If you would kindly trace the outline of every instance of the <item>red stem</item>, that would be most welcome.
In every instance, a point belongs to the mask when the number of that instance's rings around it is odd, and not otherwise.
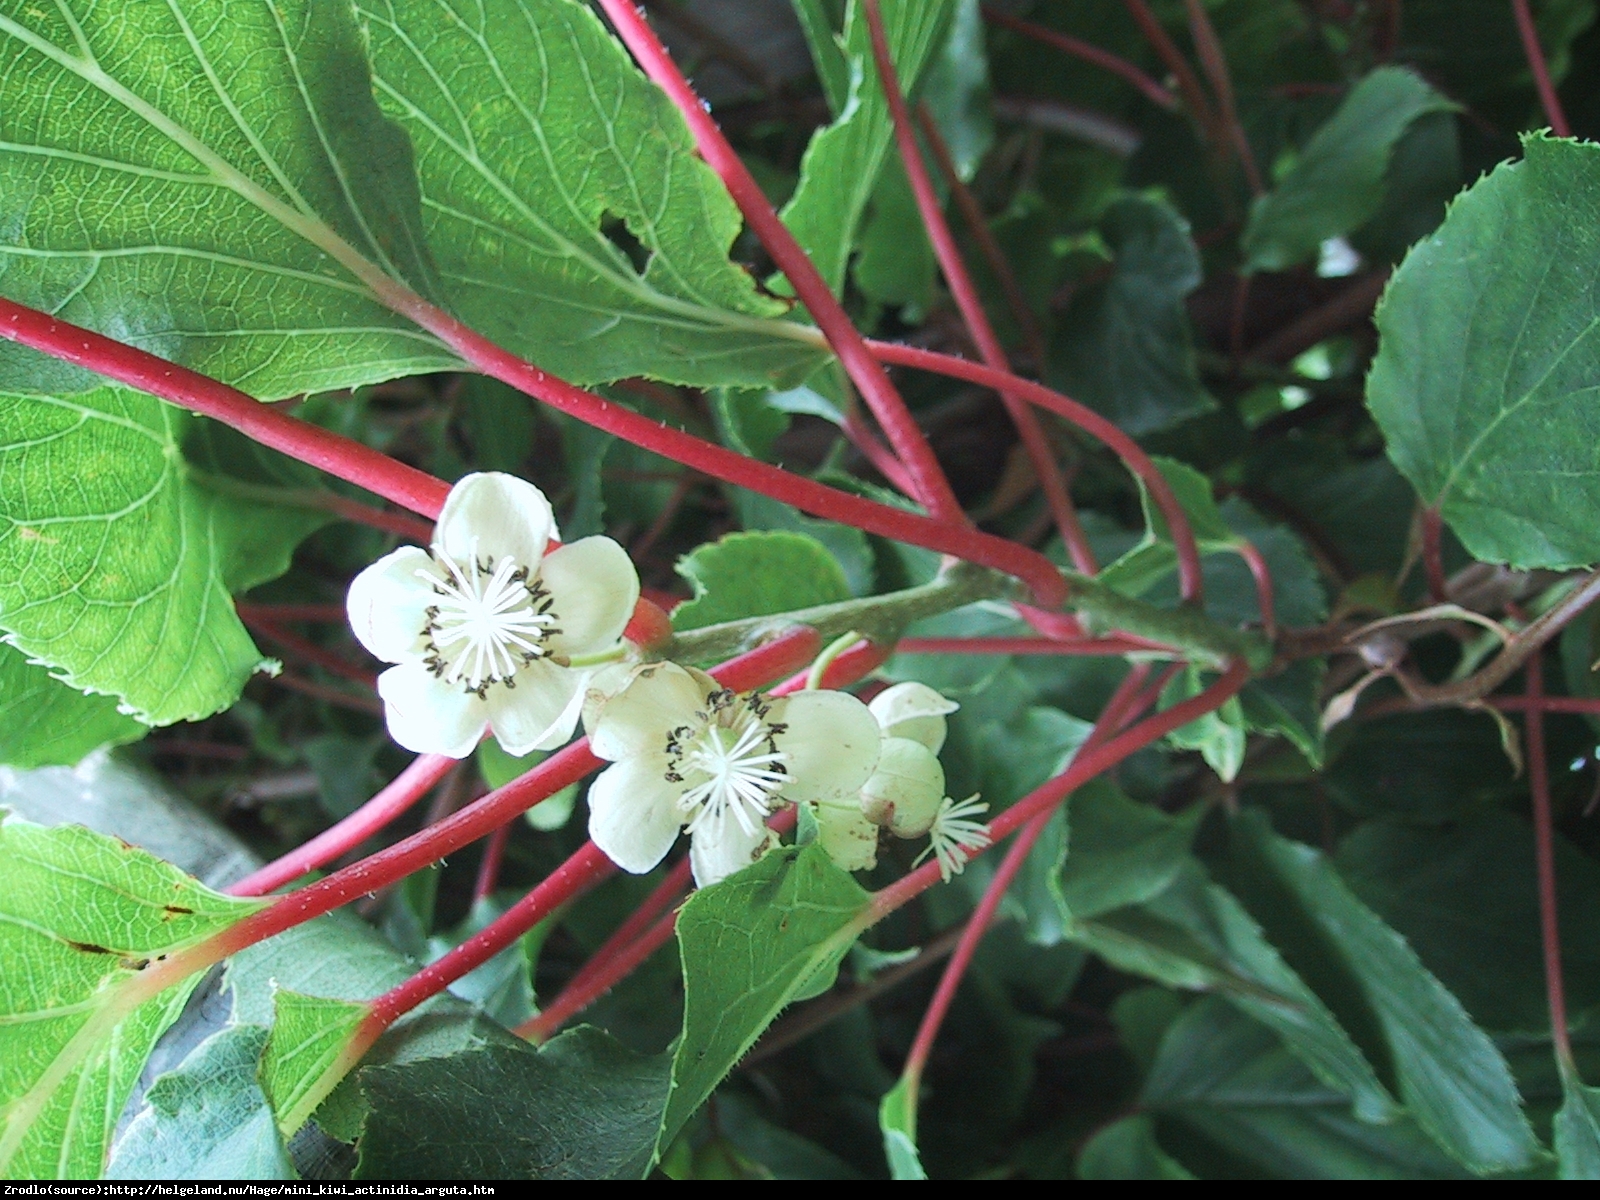
[[[1540,711],[1548,713],[1600,714],[1600,698],[1574,697],[1551,697],[1541,693],[1538,697],[1529,696],[1495,696],[1487,698],[1486,703],[1498,710],[1505,711]]]
[[[292,672],[285,670],[276,675],[263,677],[266,683],[305,695],[339,707],[374,715],[383,715],[383,705],[376,697],[369,695],[356,695],[300,677]]]
[[[1238,117],[1231,78],[1220,42],[1202,0],[1185,0],[1191,32],[1197,53],[1219,103],[1221,125],[1239,158],[1252,194],[1258,196],[1266,190],[1243,127]]]
[[[1128,468],[1145,483],[1166,520],[1175,542],[1182,595],[1187,601],[1198,601],[1202,593],[1200,558],[1188,518],[1168,483],[1144,450],[1115,424],[1085,406],[1041,384],[961,358],[898,343],[871,340],[869,346],[882,360],[962,379],[997,391],[1012,390],[1032,404],[1048,409],[1095,437],[1121,457]]]
[[[862,418],[859,413],[853,410],[845,412],[842,428],[849,440],[890,484],[909,497],[915,497],[916,493],[910,477],[901,463]]]
[[[1441,514],[1437,508],[1429,506],[1422,509],[1420,515],[1421,538],[1422,544],[1421,551],[1430,599],[1437,604],[1447,600],[1447,585],[1442,563],[1441,545],[1443,524]]]
[[[1148,649],[1146,643],[1114,638],[1085,638],[1063,641],[1048,638],[1008,637],[930,637],[926,638],[904,638],[897,643],[896,653],[925,653],[1036,655],[1117,656]]]
[[[344,605],[286,604],[264,604],[245,602],[236,602],[236,610],[241,619],[246,622],[257,619],[273,622],[289,621],[315,623],[343,623],[348,619]]]
[[[1171,73],[1190,111],[1190,115],[1209,137],[1214,136],[1215,118],[1198,78],[1145,0],[1124,0],[1125,6],[1147,40]]]
[[[1164,87],[1131,62],[1090,43],[1035,23],[1014,17],[985,4],[981,7],[984,18],[991,23],[999,25],[1114,73],[1133,85],[1152,102],[1170,111],[1177,111],[1180,106],[1175,97]]]
[[[489,835],[485,842],[484,850],[474,885],[473,898],[475,903],[490,898],[497,886],[506,844],[515,823],[514,819],[503,824]]]
[[[673,100],[691,131],[700,154],[721,179],[761,243],[790,282],[861,393],[915,485],[917,497],[935,517],[955,524],[966,519],[929,445],[898,393],[816,268],[779,217],[756,182],[632,0],[598,0],[612,24],[643,70]]]
[[[281,627],[275,622],[256,615],[240,612],[240,617],[249,628],[275,643],[299,659],[322,667],[331,673],[371,688],[377,686],[375,673],[351,663],[322,647]]]
[[[1269,640],[1275,640],[1277,635],[1274,588],[1270,571],[1259,549],[1248,540],[1242,539],[1233,547],[1247,565],[1255,585],[1264,633]]]
[[[892,115],[896,143],[921,217],[947,284],[966,325],[986,364],[996,369],[1010,373],[1008,358],[988,319],[945,217],[919,148],[911,115],[898,81],[878,0],[864,0],[863,6],[880,81]],[[1018,431],[1064,544],[1069,548],[1078,570],[1091,575],[1097,568],[1054,455],[1039,422],[1027,404],[1009,390],[1001,390],[1000,397]]]
[[[1071,792],[1164,735],[1216,709],[1239,692],[1251,675],[1246,664],[1238,661],[1202,692],[1148,719],[1105,742],[1079,751],[1065,771],[1004,811],[988,824],[991,836],[996,844],[1042,812],[1047,812]],[[894,911],[942,880],[937,862],[929,862],[874,894],[872,912],[877,919]]]
[[[404,514],[391,512],[330,492],[317,496],[317,506],[346,519],[425,545],[432,541],[433,525]]]
[[[1539,97],[1552,132],[1558,137],[1571,137],[1571,132],[1554,85],[1552,81],[1527,0],[1510,0],[1526,58],[1532,72]]]
[[[348,852],[407,812],[441,781],[457,765],[457,760],[440,755],[425,754],[418,757],[388,785],[354,812],[313,839],[227,888],[229,894],[240,896],[265,895]]]
[[[448,492],[448,484],[355,441],[300,420],[261,402],[230,386],[94,332],[0,297],[0,337],[23,344],[219,421],[254,440],[350,482],[422,516],[436,517]]]
[[[1529,703],[1524,716],[1527,739],[1527,763],[1532,804],[1541,935],[1553,1048],[1564,1073],[1576,1073],[1568,1029],[1561,951],[1553,823],[1543,725],[1543,712],[1539,703],[1543,698],[1542,661],[1537,651],[1526,662],[1526,692]]]

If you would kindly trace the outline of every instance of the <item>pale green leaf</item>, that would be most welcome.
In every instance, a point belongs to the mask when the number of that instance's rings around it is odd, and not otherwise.
[[[1259,908],[1270,928],[1284,921],[1315,930],[1299,942],[1310,967],[1332,959],[1353,977],[1382,1033],[1401,1097],[1422,1128],[1466,1166],[1479,1172],[1519,1170],[1531,1166],[1540,1154],[1507,1063],[1488,1036],[1474,1024],[1458,1000],[1424,967],[1406,941],[1353,895],[1322,854],[1308,846],[1276,836],[1260,812],[1244,813],[1235,825],[1249,876],[1262,891]]]
[[[1554,1118],[1553,1137],[1560,1178],[1571,1180],[1600,1180],[1600,1089],[1585,1086],[1572,1069],[1562,1069],[1564,1101]]]
[[[0,596],[0,626],[11,645],[55,668],[58,676],[77,688],[120,697],[123,708],[150,725],[201,718],[232,704],[248,676],[265,664],[231,607],[229,586],[246,585],[285,568],[295,539],[307,530],[304,515],[221,494],[195,484],[180,448],[194,417],[146,395],[108,386],[66,398],[0,396]]]
[[[1594,302],[1594,264],[1600,252],[1600,146],[1533,135],[1525,139],[1525,160],[1500,166],[1454,202],[1440,230],[1413,249],[1394,276],[1377,315],[1381,343],[1368,382],[1368,404],[1386,437],[1389,455],[1430,506],[1436,507],[1474,557],[1521,567],[1573,568],[1600,559],[1600,473],[1594,458],[1593,400],[1600,370],[1600,323]]]
[[[1450,111],[1456,107],[1411,70],[1386,65],[1371,72],[1350,91],[1332,117],[1313,134],[1287,176],[1255,203],[1240,243],[1250,270],[1280,271],[1313,258],[1324,240],[1352,232],[1377,212],[1384,198],[1384,182],[1392,151],[1415,119],[1431,112]]]
[[[698,158],[683,120],[666,96],[645,79],[587,6],[563,0],[361,0],[380,104],[410,135],[416,149],[427,238],[452,306],[467,323],[508,348],[573,381],[591,383],[644,374],[685,384],[760,386],[785,377],[796,383],[823,358],[815,332],[776,317],[784,307],[759,293],[751,277],[726,257],[741,224],[737,210],[710,168]],[[608,231],[619,221],[649,257],[639,265]]]
[[[269,1031],[256,1025],[231,1025],[211,1036],[190,1054],[179,1068],[160,1076],[145,1094],[146,1104],[119,1139],[106,1176],[112,1179],[208,1180],[288,1180],[297,1178],[256,1075]]]
[[[207,939],[261,908],[263,902],[223,897],[147,853],[75,825],[47,829],[10,816],[0,823],[0,1022],[0,1110],[6,1118],[0,1138],[0,1175],[10,1178],[77,1178],[98,1176],[103,1167],[113,1126],[156,1038],[179,1014],[194,979],[153,996],[141,991],[141,973],[155,960]]]
[[[865,925],[869,895],[814,845],[801,849],[785,848],[772,852],[747,869],[693,895],[678,915],[677,934],[683,965],[685,997],[683,1033],[674,1056],[671,1094],[662,1122],[658,1148],[665,1149],[692,1114],[774,1018],[793,998],[829,984],[840,961]]]
[[[47,667],[30,663],[26,655],[13,647],[0,644],[0,762],[23,769],[49,765],[73,765],[97,747],[134,741],[145,735],[148,727],[119,712],[116,699],[108,696],[87,695],[53,677]]]
[[[889,1164],[892,1180],[924,1180],[928,1178],[920,1160],[916,1140],[915,1103],[908,1090],[911,1081],[903,1075],[897,1085],[884,1095],[879,1106],[879,1122],[884,1141],[885,1156]]]
[[[678,573],[691,582],[696,596],[672,611],[674,629],[683,631],[749,617],[769,615],[849,599],[852,591],[838,562],[823,544],[804,534],[785,531],[732,533],[687,555],[677,563]]]
[[[0,6],[0,289],[7,295],[270,398],[344,387],[456,364],[453,354],[373,299],[355,272],[393,275],[425,293],[432,292],[410,146],[376,108],[360,34],[349,6],[298,0],[264,6],[232,0],[126,6],[5,0]],[[0,350],[0,387],[23,391],[58,390],[62,373],[31,354]]]
[[[260,1066],[260,1083],[283,1133],[289,1137],[303,1125],[339,1079],[328,1079],[370,1007],[364,1003],[316,997],[281,989],[274,994],[274,1021]]]

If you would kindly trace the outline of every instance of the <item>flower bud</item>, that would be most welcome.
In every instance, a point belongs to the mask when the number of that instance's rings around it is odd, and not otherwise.
[[[873,699],[869,707],[888,737],[907,739],[920,743],[935,755],[942,748],[946,734],[945,715],[957,710],[958,705],[927,685],[915,682],[905,682],[890,687]]]
[[[861,792],[861,810],[871,823],[889,827],[896,835],[905,838],[921,836],[930,828],[945,793],[945,775],[934,752],[920,742],[901,737],[886,737],[883,742],[877,766]]]

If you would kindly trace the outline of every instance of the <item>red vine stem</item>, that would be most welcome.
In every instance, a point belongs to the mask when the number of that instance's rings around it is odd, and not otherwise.
[[[1008,358],[988,319],[945,217],[919,148],[911,115],[898,81],[878,0],[864,0],[863,7],[880,82],[891,112],[896,143],[921,217],[947,284],[966,325],[986,364],[996,369],[1010,373]],[[998,393],[1022,440],[1059,533],[1079,572],[1091,575],[1098,569],[1053,453],[1040,424],[1027,405],[1008,389]]]
[[[1209,102],[1192,68],[1144,0],[1124,0],[1125,6],[1147,40],[1171,73],[1194,120],[1209,137],[1214,137],[1215,119]]]
[[[875,433],[852,406],[843,415],[842,429],[851,442],[887,481],[908,497],[916,497],[915,488],[904,467],[889,448],[881,442]]]
[[[1048,409],[1097,438],[1120,457],[1131,471],[1143,481],[1166,520],[1175,542],[1183,599],[1196,602],[1202,594],[1200,557],[1187,516],[1167,481],[1143,449],[1115,424],[1080,403],[1038,383],[961,358],[899,343],[869,340],[871,351],[884,361],[962,379],[997,391],[1012,390],[1031,403]]]
[[[1543,724],[1544,713],[1540,703],[1543,698],[1542,659],[1537,652],[1526,663],[1526,693],[1529,703],[1525,713],[1528,773],[1532,805],[1541,935],[1553,1048],[1563,1074],[1577,1075],[1569,1036],[1561,952],[1553,822]]]
[[[1009,15],[985,3],[981,10],[986,21],[1006,28],[1112,72],[1130,83],[1154,103],[1170,111],[1177,111],[1179,103],[1168,90],[1128,60],[1092,44],[1053,29]]]
[[[916,487],[916,496],[936,518],[955,523],[966,519],[929,445],[896,390],[812,262],[779,217],[756,182],[632,0],[599,0],[600,5],[642,69],[674,102],[689,127],[701,155],[721,179],[765,249],[787,277],[874,414]]]
[[[236,611],[242,620],[260,619],[273,622],[293,621],[297,622],[345,624],[347,613],[344,605],[290,604],[265,604],[245,602],[236,602]]]
[[[953,654],[1056,655],[1091,656],[1118,656],[1150,649],[1144,642],[1125,640],[1121,638],[1085,638],[1063,641],[1049,638],[1007,637],[902,638],[896,645],[896,653]]]
[[[1430,599],[1437,604],[1447,600],[1447,584],[1442,563],[1442,517],[1437,507],[1425,506],[1420,510],[1421,552]]]
[[[297,658],[321,667],[333,674],[371,688],[377,686],[375,673],[351,663],[322,647],[281,627],[275,622],[257,615],[240,612],[240,616],[248,628],[280,646]]]
[[[388,785],[354,812],[308,842],[225,889],[230,894],[240,896],[265,895],[344,854],[387,826],[415,805],[457,766],[457,761],[442,755],[423,754],[419,756]]]
[[[487,899],[494,893],[497,886],[505,848],[515,822],[514,818],[492,832],[486,840],[483,855],[475,881],[473,893],[474,904]]]
[[[1259,196],[1266,190],[1251,148],[1237,112],[1232,82],[1220,41],[1202,0],[1185,0],[1191,32],[1197,53],[1219,103],[1221,125],[1238,156],[1252,194]]]
[[[331,492],[317,494],[315,500],[316,506],[343,518],[422,544],[430,543],[433,533],[432,523],[417,520],[405,514],[389,512]]]
[[[302,421],[223,383],[94,332],[0,297],[0,337],[23,344],[217,420],[259,442],[359,486],[407,509],[431,518],[436,517],[448,492],[448,484],[355,441]]]
[[[1553,133],[1560,137],[1571,137],[1571,132],[1549,71],[1527,0],[1511,0],[1511,5],[1527,61],[1531,70],[1542,106]]]

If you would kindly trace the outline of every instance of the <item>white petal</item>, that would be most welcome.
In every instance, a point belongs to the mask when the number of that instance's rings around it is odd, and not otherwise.
[[[435,526],[434,544],[463,566],[474,558],[513,556],[518,564],[536,568],[555,530],[551,506],[544,493],[532,484],[508,474],[491,472],[468,474],[452,487]]]
[[[543,559],[538,573],[550,595],[560,630],[548,640],[552,653],[573,656],[597,653],[615,646],[632,615],[639,596],[639,577],[625,550],[611,538],[595,536],[562,546]]]
[[[873,699],[869,707],[888,736],[906,738],[922,743],[935,753],[941,749],[946,735],[944,716],[957,710],[960,706],[929,686],[915,682],[904,682],[890,687]]]
[[[435,601],[431,580],[440,576],[429,553],[417,547],[402,547],[362,570],[351,583],[347,598],[347,611],[354,636],[375,656],[384,662],[404,662],[421,656],[425,649],[426,608]],[[418,571],[427,572],[427,578],[419,577]]]
[[[865,817],[860,809],[854,805],[842,804],[838,805],[817,805],[814,810],[818,825],[818,842],[836,866],[847,871],[867,870],[876,864],[879,828]]]
[[[607,768],[591,783],[588,794],[590,839],[623,870],[637,874],[648,871],[661,861],[675,841],[683,823],[676,803],[680,791],[665,780],[666,762],[659,756],[651,755],[630,759]]]
[[[601,709],[631,682],[640,664],[629,662],[615,662],[598,668],[589,675],[581,708],[583,726],[587,731],[595,728]]]
[[[492,685],[487,695],[490,725],[496,739],[507,753],[519,757],[533,750],[547,750],[560,746],[570,738],[577,724],[587,673],[563,668],[544,660],[536,660],[519,669],[514,676],[515,687]]]
[[[927,832],[933,823],[945,794],[945,774],[933,752],[917,741],[898,737],[884,739],[877,766],[861,792],[860,809],[871,822],[888,827],[900,837],[915,837]]]
[[[704,711],[706,698],[716,686],[703,673],[693,672],[675,664],[663,662],[638,668],[626,686],[602,706],[589,730],[592,750],[599,757],[615,761],[643,753],[663,752],[668,731],[695,720],[695,713]]]
[[[488,723],[488,706],[472,694],[464,692],[460,684],[451,685],[436,677],[420,662],[408,662],[385,671],[377,679],[377,689],[385,704],[386,718],[391,738],[401,746],[418,753],[433,753],[464,759],[473,752]]]
[[[691,864],[696,884],[700,887],[707,887],[752,864],[776,841],[776,835],[762,825],[752,833],[746,833],[736,818],[726,811],[720,819],[706,822],[697,829],[691,840]]]
[[[792,801],[834,803],[854,797],[870,776],[877,761],[882,737],[877,721],[864,703],[846,693],[834,691],[806,691],[773,701],[768,721],[787,725],[786,731],[775,739],[779,749],[789,757],[785,765],[791,780],[783,787],[783,795]]]

